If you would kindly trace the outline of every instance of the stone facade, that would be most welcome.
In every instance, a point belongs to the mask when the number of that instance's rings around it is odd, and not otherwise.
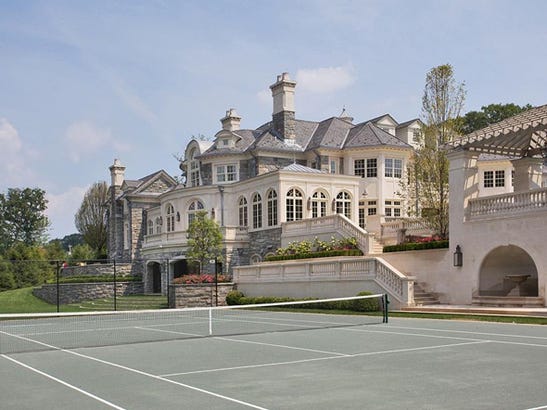
[[[189,285],[169,285],[169,308],[176,308],[203,307],[215,306],[217,300],[215,291],[216,289],[215,284],[193,284]],[[226,306],[226,295],[235,288],[233,283],[218,283],[218,306]]]
[[[101,282],[97,283],[86,283],[64,284],[59,285],[59,304],[77,303],[90,300],[105,298],[112,298],[114,295],[114,287],[112,282]],[[143,294],[144,290],[142,282],[116,282],[116,296],[122,296]],[[38,288],[33,289],[33,294],[46,302],[53,304],[57,304],[57,285],[53,284],[45,284]]]

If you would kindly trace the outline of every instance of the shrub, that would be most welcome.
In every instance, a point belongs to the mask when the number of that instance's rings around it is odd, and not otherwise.
[[[420,250],[431,249],[448,248],[449,244],[448,240],[441,240],[439,241],[433,241],[417,243],[404,243],[402,244],[385,246],[383,249],[384,252],[396,252],[401,251]]]
[[[198,275],[196,274],[187,274],[173,279],[173,284],[192,284],[211,283],[215,283],[215,275],[205,274]],[[217,275],[217,282],[220,283],[227,282],[229,281],[227,277],[223,275]]]
[[[380,305],[378,299],[374,299],[339,301],[312,303],[306,303],[295,305],[288,305],[283,307],[289,309],[303,309],[326,310],[342,310],[362,312],[374,312],[379,311]],[[235,290],[228,293],[226,299],[227,305],[243,305],[260,304],[277,303],[297,301],[313,301],[317,299],[312,298],[298,299],[286,297],[271,297],[267,296],[253,297],[247,297],[240,291]],[[363,291],[356,296],[365,296],[373,294],[367,291]]]
[[[237,290],[232,290],[227,294],[226,299],[226,303],[229,305],[237,305],[241,304],[240,301],[244,296],[245,295],[241,292]]]

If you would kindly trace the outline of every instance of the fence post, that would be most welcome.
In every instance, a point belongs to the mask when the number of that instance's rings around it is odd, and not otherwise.
[[[57,312],[60,312],[60,276],[60,265],[58,259],[56,262],[56,308]]]
[[[116,260],[114,257],[113,262],[113,282],[114,286],[113,293],[114,311],[118,310],[117,309],[117,279],[116,264]]]

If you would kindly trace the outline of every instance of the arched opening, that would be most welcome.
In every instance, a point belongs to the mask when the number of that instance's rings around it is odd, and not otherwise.
[[[527,252],[518,246],[509,245],[498,247],[489,252],[482,262],[479,275],[479,296],[495,296],[500,297],[511,296],[538,297],[538,275],[537,268],[533,260]]]

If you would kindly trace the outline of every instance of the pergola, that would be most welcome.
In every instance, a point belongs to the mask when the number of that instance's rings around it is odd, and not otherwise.
[[[475,152],[484,153],[514,157],[540,157],[547,158],[547,105],[543,105],[526,111],[467,135],[445,144],[446,148],[455,150],[462,149]]]

